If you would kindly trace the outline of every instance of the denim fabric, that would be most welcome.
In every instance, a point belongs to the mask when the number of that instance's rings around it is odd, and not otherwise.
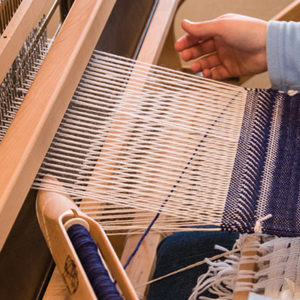
[[[186,232],[176,233],[164,239],[160,244],[157,250],[157,260],[155,272],[153,278],[155,278],[176,270],[201,260],[207,257],[211,257],[220,253],[220,251],[214,249],[215,244],[231,249],[235,241],[238,237],[238,234],[233,232],[211,231],[197,231],[193,232]],[[192,292],[193,287],[196,285],[198,277],[207,271],[207,265],[205,264],[198,267],[185,271],[162,280],[150,285],[147,300],[184,300],[188,298]],[[205,295],[210,295],[206,293]]]

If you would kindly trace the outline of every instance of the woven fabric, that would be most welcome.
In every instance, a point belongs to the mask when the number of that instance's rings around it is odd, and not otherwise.
[[[272,217],[262,223],[262,232],[284,236],[298,236],[300,232],[300,193],[299,189],[300,173],[300,95],[296,94],[292,96],[282,92],[271,90],[248,90],[246,109],[230,185],[226,202],[221,226],[222,230],[237,231],[242,233],[253,232],[256,221],[271,213]]]

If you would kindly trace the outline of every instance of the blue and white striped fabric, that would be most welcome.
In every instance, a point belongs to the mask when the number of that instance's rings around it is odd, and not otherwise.
[[[248,90],[246,108],[236,157],[226,203],[221,227],[223,230],[238,231],[242,233],[253,232],[256,221],[271,213],[271,218],[263,222],[262,231],[266,233],[281,236],[300,236],[300,97],[299,93],[292,96],[285,93],[270,89],[271,90]]]

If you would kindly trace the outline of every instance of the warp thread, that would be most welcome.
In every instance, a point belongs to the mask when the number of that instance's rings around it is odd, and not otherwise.
[[[159,210],[148,226],[138,242],[135,248],[132,252],[131,254],[124,265],[124,269],[126,269],[139,249],[143,241],[149,233],[155,223],[159,217],[163,209],[167,203],[169,199],[174,192],[175,190],[182,180],[183,176],[190,166],[199,149],[204,141],[208,136],[209,133],[216,124],[220,118],[225,112],[234,99],[236,97],[234,97],[230,99],[230,100],[217,117],[212,123],[209,127],[204,135],[195,148],[193,153],[183,169],[180,174],[176,182],[172,187],[172,188],[166,198],[161,205],[160,209]]]

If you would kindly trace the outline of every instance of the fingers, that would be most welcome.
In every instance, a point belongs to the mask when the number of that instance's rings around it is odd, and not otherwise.
[[[214,54],[203,57],[192,63],[191,68],[194,73],[202,72],[203,70],[207,69],[211,69],[221,65],[221,62],[219,58],[215,52]]]
[[[216,51],[213,35],[215,32],[215,27],[214,22],[209,21],[205,22],[194,23],[187,20],[183,20],[182,25],[183,29],[188,33],[176,41],[175,46],[175,50],[180,51],[183,60],[187,61],[212,53]]]
[[[203,76],[206,78],[208,78],[216,80],[221,80],[226,79],[232,77],[232,75],[229,71],[222,63],[219,59],[216,53],[211,55],[207,56],[200,59],[192,63],[191,68],[194,73],[202,72]]]
[[[211,69],[207,69],[203,70],[202,75],[206,78],[217,80],[222,80],[227,79],[233,76],[231,76],[231,75],[226,68],[222,65],[221,65]]]
[[[187,49],[184,49],[181,54],[183,60],[188,61],[192,59],[194,59],[198,57],[212,53],[216,51],[214,40],[209,40],[204,42],[203,42]]]
[[[192,22],[188,20],[183,20],[182,24],[182,28],[189,34],[192,36],[198,37],[198,39],[205,40],[210,38],[214,36],[218,33],[218,29],[217,22],[214,20],[207,21],[201,22]]]
[[[180,38],[175,44],[175,48],[177,51],[181,51],[185,49],[193,46],[197,44],[202,41],[213,38],[217,33],[218,27],[215,21],[214,20],[210,21],[200,22],[191,22],[187,20],[183,20],[182,23],[182,27],[187,34]]]
[[[224,38],[222,34],[223,26],[224,28],[221,18],[197,23],[186,20],[182,21],[182,28],[185,30],[186,34],[175,42],[175,49],[181,53],[182,59],[186,61],[195,60],[190,67],[194,73],[202,72],[204,77],[220,80],[227,78],[232,77],[230,70],[232,64],[231,60],[227,59],[224,60],[224,57],[219,57],[220,51],[216,47],[220,47],[221,43],[216,43]],[[229,69],[225,67],[223,63],[225,60],[229,66]],[[224,54],[224,50],[221,54]]]
[[[198,44],[199,40],[199,38],[198,37],[187,34],[177,40],[175,44],[175,50],[180,52],[181,51],[185,49],[190,48],[190,47]]]

